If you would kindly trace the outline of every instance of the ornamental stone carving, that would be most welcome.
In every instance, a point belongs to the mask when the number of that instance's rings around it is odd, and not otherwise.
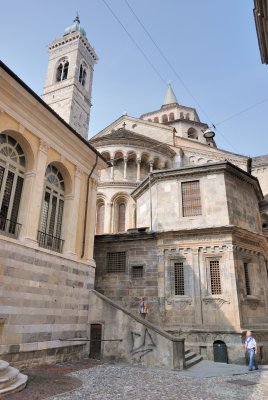
[[[214,308],[215,309],[219,309],[225,304],[230,304],[230,300],[229,298],[219,297],[205,297],[202,299],[203,303],[207,306],[210,306]]]
[[[48,143],[41,139],[40,142],[39,148],[41,152],[45,153],[46,155],[48,151],[49,151],[50,147],[50,145]]]

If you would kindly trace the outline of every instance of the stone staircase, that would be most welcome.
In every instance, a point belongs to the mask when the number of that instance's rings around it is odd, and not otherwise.
[[[8,362],[1,360],[0,361],[0,398],[4,397],[6,395],[20,391],[24,389],[27,383],[28,377],[25,375],[21,373],[15,368],[11,367]]]
[[[203,360],[202,356],[198,355],[195,353],[189,350],[185,350],[185,368],[187,369],[193,366]]]

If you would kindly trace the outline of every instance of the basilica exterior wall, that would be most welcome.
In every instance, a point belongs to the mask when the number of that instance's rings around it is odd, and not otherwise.
[[[268,292],[267,279],[267,272],[264,260],[267,260],[267,245],[264,237],[236,228],[221,228],[201,229],[159,233],[139,232],[120,235],[104,235],[96,238],[95,252],[96,266],[96,279],[95,288],[102,293],[128,309],[134,314],[138,315],[139,298],[144,296],[149,307],[148,320],[161,326],[171,333],[185,339],[186,347],[201,354],[206,358],[213,359],[213,343],[217,340],[222,340],[227,344],[229,361],[243,363],[244,359],[242,344],[242,330],[253,329],[261,338],[262,353],[263,361],[268,359],[268,345],[267,296]],[[119,253],[125,253],[124,270],[118,272],[116,265],[112,266],[109,257],[115,257]],[[252,295],[246,294],[248,278],[252,287]],[[245,265],[247,261],[249,269],[249,278],[245,276]],[[218,274],[216,280],[214,273]]]
[[[20,243],[13,239],[1,237],[0,242],[1,249],[0,264],[1,287],[0,294],[0,325],[1,329],[0,344],[0,358],[22,365],[28,365],[41,364],[80,357],[88,354],[87,343],[82,341],[74,342],[68,342],[63,339],[87,338],[88,304],[88,290],[93,288],[94,282],[95,268],[83,262],[75,261],[61,255],[45,249],[34,249],[28,245]]]

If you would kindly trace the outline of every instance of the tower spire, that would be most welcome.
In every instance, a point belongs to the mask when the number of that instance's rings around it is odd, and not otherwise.
[[[173,90],[170,82],[169,82],[165,98],[163,106],[164,105],[172,104],[174,103],[178,103],[177,99]]]

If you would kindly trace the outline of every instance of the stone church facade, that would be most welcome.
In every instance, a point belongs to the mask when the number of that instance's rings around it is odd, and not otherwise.
[[[193,351],[205,358],[213,359],[213,345],[218,342],[227,344],[228,361],[241,363],[244,357],[241,345],[242,331],[249,328],[255,331],[260,343],[262,361],[268,361],[268,298],[267,265],[268,188],[267,183],[268,157],[263,156],[252,159],[217,148],[214,132],[200,120],[196,109],[179,104],[170,84],[161,109],[144,114],[139,118],[123,115],[88,141],[87,137],[90,113],[93,70],[97,57],[77,16],[61,37],[50,44],[48,70],[42,100],[1,62],[0,88],[0,276],[3,284],[0,293],[0,357],[22,365],[35,364],[84,356],[89,352],[88,340],[93,336],[93,327],[101,330],[99,354],[112,360],[178,369],[191,365]],[[148,321],[140,319],[137,310],[140,297],[145,297],[149,307]],[[144,357],[140,355],[135,340],[144,337]],[[183,343],[187,346],[188,361]]]
[[[226,344],[229,362],[243,363],[244,359],[241,338],[244,330],[252,328],[259,340],[261,351],[260,357],[264,363],[268,358],[268,332],[267,225],[268,165],[266,156],[251,158],[217,148],[213,131],[200,121],[196,110],[179,104],[173,91],[169,85],[164,103],[159,110],[143,114],[139,119],[124,115],[94,136],[90,141],[100,152],[110,165],[109,169],[101,171],[98,185],[95,246],[96,274],[95,286],[97,290],[125,307],[135,314],[140,297],[145,297],[149,307],[148,319],[175,336],[184,338],[187,347],[206,358],[214,359],[213,344]],[[148,159],[147,171],[143,166]]]

